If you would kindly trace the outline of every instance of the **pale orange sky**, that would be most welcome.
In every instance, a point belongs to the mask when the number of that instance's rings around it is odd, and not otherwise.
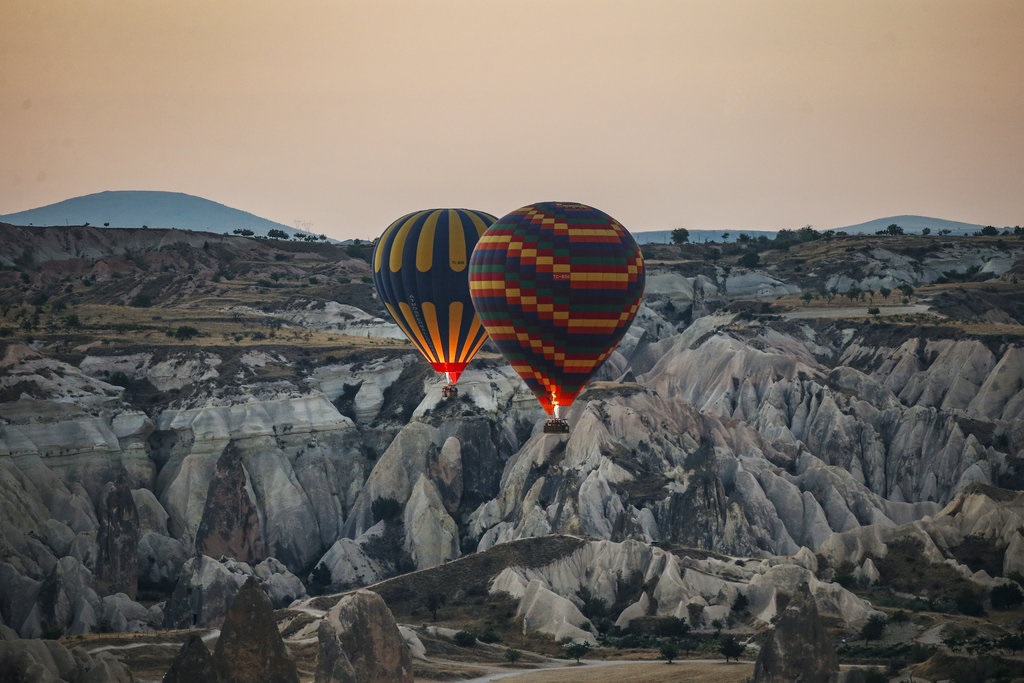
[[[203,0],[0,0],[0,215],[104,190],[166,190],[193,194],[293,226],[299,221],[334,238],[375,237],[396,217],[419,208],[460,205],[501,215],[536,200],[574,200],[600,207],[632,230],[830,228],[892,215],[915,214],[1001,226],[1024,224],[1024,3],[1017,0],[706,0],[300,0],[291,2]]]

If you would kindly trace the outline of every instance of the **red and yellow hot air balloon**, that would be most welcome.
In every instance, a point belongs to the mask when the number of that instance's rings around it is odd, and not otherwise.
[[[445,397],[458,395],[454,386],[463,370],[488,337],[470,299],[467,267],[470,256],[480,237],[495,220],[493,215],[479,211],[441,208],[410,213],[393,222],[383,233],[376,244],[372,262],[374,283],[381,299],[393,319],[435,370],[446,375],[449,383],[443,390]]]
[[[568,431],[557,409],[571,405],[591,376],[615,349],[630,325],[640,305],[645,285],[644,258],[634,239],[619,222],[598,209],[578,203],[546,202],[525,206],[497,220],[481,237],[470,259],[469,272],[471,298],[491,339],[533,392],[546,411],[556,417],[545,425],[545,431]]]

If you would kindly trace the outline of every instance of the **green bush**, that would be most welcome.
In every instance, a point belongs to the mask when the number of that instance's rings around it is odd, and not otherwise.
[[[178,327],[174,334],[177,339],[183,340],[187,340],[199,335],[199,330],[193,326],[183,325]]]
[[[877,614],[870,617],[868,621],[862,628],[860,632],[860,637],[865,641],[877,640],[881,638],[884,633],[887,622],[886,617]]]
[[[473,633],[468,631],[463,630],[455,633],[453,637],[455,643],[462,647],[471,647],[475,646],[477,639]]]
[[[1001,584],[993,587],[990,593],[990,598],[992,609],[1005,610],[1013,609],[1021,605],[1024,600],[1024,595],[1019,587],[1015,584]]]
[[[378,497],[371,503],[371,513],[375,522],[383,521],[390,522],[398,518],[402,513],[403,509],[401,503],[395,499],[390,497]]]

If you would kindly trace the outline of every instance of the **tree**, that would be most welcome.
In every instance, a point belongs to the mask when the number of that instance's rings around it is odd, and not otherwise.
[[[923,236],[927,236],[931,234],[931,229],[928,227],[923,227],[921,233]]]
[[[426,607],[431,612],[433,621],[437,621],[437,610],[446,603],[446,596],[439,593],[431,593],[426,598]]]
[[[674,659],[678,656],[679,650],[677,646],[670,642],[663,643],[659,646],[660,658],[666,660],[667,664],[672,664]]]
[[[896,224],[890,224],[885,230],[886,234],[895,236],[898,235],[903,235],[904,231],[902,227]]]
[[[1013,583],[1007,584],[1000,584],[992,588],[990,595],[991,605],[993,609],[1004,610],[1013,609],[1021,605],[1024,600],[1024,595],[1019,587]]]
[[[669,617],[659,620],[655,630],[656,634],[662,637],[673,638],[681,638],[686,636],[690,631],[690,626],[686,620],[678,617]]]
[[[511,664],[514,664],[520,659],[522,654],[519,650],[511,648],[507,648],[504,654],[504,658]]]
[[[290,235],[282,230],[278,229],[270,229],[267,233],[267,237],[273,239],[281,239],[288,240]]]
[[[801,296],[801,298],[804,302],[805,307],[808,306],[811,301],[814,297],[813,293],[809,291],[805,291]]]
[[[868,622],[864,624],[860,632],[860,636],[865,642],[873,640],[877,640],[881,638],[887,625],[887,617],[876,614],[869,618]]]
[[[880,309],[877,307],[869,307],[867,310],[868,314],[871,315],[876,316],[880,314]]]
[[[760,258],[758,253],[754,251],[748,251],[741,256],[738,262],[739,265],[749,268],[756,268],[760,262]]]
[[[678,228],[671,231],[671,239],[673,244],[681,244],[688,243],[690,238],[688,229],[682,228]]]
[[[250,237],[254,235],[254,231],[249,229],[240,228],[233,230],[233,233],[241,236]]]
[[[722,619],[715,619],[710,623],[715,630],[714,635],[717,639],[721,631],[725,625]]]
[[[727,663],[734,658],[738,659],[740,655],[742,655],[745,649],[744,645],[738,642],[736,638],[730,635],[723,639],[719,646],[719,650],[722,655],[725,656]]]
[[[999,232],[997,228],[993,226],[986,226],[978,233],[983,236],[995,236],[999,234]]]
[[[727,241],[729,237],[730,233],[728,232],[724,232],[723,234],[722,232],[722,237],[723,241]]]
[[[588,653],[590,649],[589,643],[585,642],[581,642],[577,643],[575,642],[567,645],[565,648],[566,655],[571,658],[575,659],[577,664],[580,664],[580,659]]]
[[[174,334],[177,339],[187,340],[199,335],[199,330],[192,326],[183,325],[178,327]]]
[[[402,511],[402,505],[396,499],[389,497],[378,497],[371,503],[371,513],[375,522],[383,521],[388,522],[393,521],[401,515]]]
[[[959,592],[955,598],[955,603],[958,611],[965,615],[974,616],[983,616],[985,613],[982,601],[979,595],[969,588],[964,588]]]
[[[879,293],[883,298],[883,299],[887,301],[893,290],[883,286],[879,288]]]
[[[456,644],[462,647],[471,647],[475,646],[477,640],[475,635],[471,632],[462,630],[455,633],[453,637]]]

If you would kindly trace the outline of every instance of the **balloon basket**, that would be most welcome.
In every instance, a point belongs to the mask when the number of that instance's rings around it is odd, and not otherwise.
[[[569,424],[565,419],[559,418],[550,418],[545,421],[543,431],[547,434],[568,434],[570,431]]]
[[[442,387],[441,393],[443,398],[448,399],[457,398],[459,394],[458,390],[456,386],[452,384],[447,384]]]

